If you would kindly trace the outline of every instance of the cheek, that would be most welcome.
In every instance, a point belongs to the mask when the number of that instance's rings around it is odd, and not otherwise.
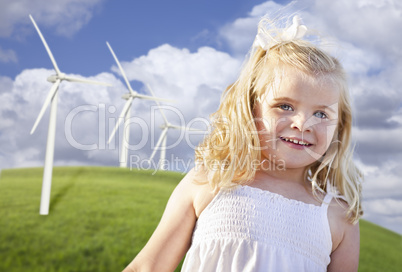
[[[263,127],[266,133],[269,133],[274,134],[282,129],[286,126],[286,118],[277,115],[274,110],[268,110],[263,112],[262,111],[261,120],[260,118],[261,127]]]
[[[270,146],[273,138],[275,138],[276,133],[275,130],[275,125],[273,121],[266,118],[259,118],[256,122],[256,126],[258,135],[260,142],[261,147],[266,148]]]
[[[327,123],[329,124],[320,124],[317,128],[316,133],[320,143],[320,146],[326,150],[332,142],[334,137],[337,125],[335,124]]]

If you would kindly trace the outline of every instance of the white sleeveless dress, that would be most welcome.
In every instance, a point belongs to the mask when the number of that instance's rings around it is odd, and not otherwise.
[[[218,271],[239,272],[264,271],[283,272],[290,271],[305,272],[327,271],[327,267],[330,262],[330,255],[332,247],[331,235],[327,215],[327,209],[333,194],[326,195],[321,206],[318,206],[287,198],[281,195],[249,186],[238,186],[233,189],[222,189],[200,215],[193,233],[192,244],[185,258],[181,271],[196,272],[213,272]]]

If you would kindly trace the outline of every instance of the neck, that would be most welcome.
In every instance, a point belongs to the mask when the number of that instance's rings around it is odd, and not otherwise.
[[[280,165],[275,164],[272,162],[265,160],[261,165],[260,169],[257,170],[256,175],[256,179],[261,178],[265,180],[269,180],[278,182],[295,183],[305,186],[306,185],[305,174],[306,167],[300,168],[292,168],[280,167]]]

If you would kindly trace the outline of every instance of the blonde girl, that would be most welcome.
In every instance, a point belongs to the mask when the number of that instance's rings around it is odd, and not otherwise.
[[[196,167],[189,172],[173,192],[159,225],[145,247],[124,271],[173,271],[186,254],[181,271],[357,271],[359,255],[359,218],[362,214],[360,199],[362,175],[352,161],[351,140],[352,114],[345,73],[339,61],[303,38],[307,30],[297,15],[285,28],[276,27],[273,22],[266,19],[261,20],[253,49],[236,82],[229,86],[223,95],[219,109],[212,116],[212,133],[206,137],[196,150]]]

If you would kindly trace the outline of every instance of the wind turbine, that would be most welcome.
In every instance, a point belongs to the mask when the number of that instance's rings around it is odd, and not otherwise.
[[[113,138],[119,126],[124,118],[123,137],[123,143],[121,147],[120,158],[120,167],[124,168],[127,167],[129,135],[129,130],[128,123],[130,119],[131,107],[132,103],[135,98],[158,101],[171,101],[166,99],[157,98],[153,96],[144,95],[140,94],[132,89],[131,85],[119,61],[112,48],[108,42],[106,43],[110,51],[113,56],[115,61],[118,66],[127,86],[129,93],[124,94],[122,97],[123,99],[127,100],[120,115],[116,124],[109,138],[108,143],[109,144]]]
[[[165,170],[163,167],[163,163],[165,159],[166,155],[166,151],[167,135],[169,129],[173,129],[185,131],[202,131],[202,130],[190,128],[183,126],[179,126],[171,124],[167,119],[158,102],[156,101],[159,110],[164,120],[164,125],[163,123],[160,127],[162,130],[156,145],[149,159],[149,162],[151,162],[156,153],[160,146],[161,148],[160,155],[160,159],[158,165],[159,169],[161,170]],[[146,85],[152,94],[153,95],[154,94],[150,86]]]
[[[50,194],[51,190],[52,172],[54,153],[55,136],[58,93],[58,89],[61,82],[64,81],[76,82],[108,86],[112,85],[99,82],[83,79],[71,77],[61,72],[46,41],[36,23],[31,15],[29,16],[41,39],[54,67],[56,74],[49,77],[47,80],[53,84],[47,96],[38,116],[30,133],[33,134],[44,114],[50,102],[50,115],[45,160],[40,207],[40,215],[47,215],[49,212]]]

